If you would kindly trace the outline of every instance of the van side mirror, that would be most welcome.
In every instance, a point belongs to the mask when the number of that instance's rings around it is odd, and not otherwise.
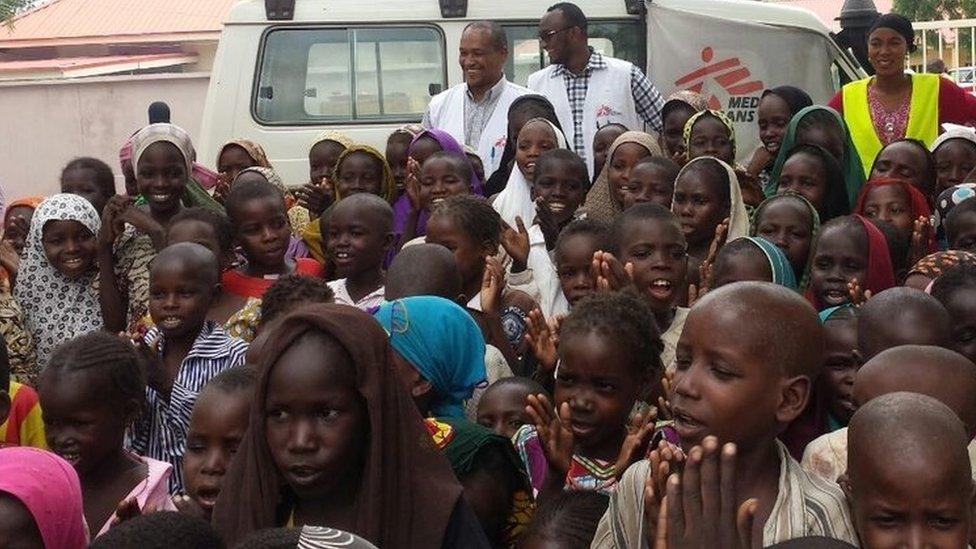
[[[466,17],[468,4],[468,0],[438,0],[442,18],[461,18]]]
[[[442,84],[436,83],[430,83],[428,87],[428,92],[431,97],[435,96],[442,92],[443,88]]]
[[[266,18],[271,21],[280,20],[292,20],[294,17],[295,0],[265,0]]]

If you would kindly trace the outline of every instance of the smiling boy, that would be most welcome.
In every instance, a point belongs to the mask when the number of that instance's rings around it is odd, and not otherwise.
[[[327,255],[334,266],[338,280],[328,283],[335,295],[335,303],[354,306],[366,311],[380,305],[384,300],[384,274],[382,269],[387,250],[393,241],[393,211],[389,204],[376,195],[361,193],[350,196],[336,204],[328,222]]]

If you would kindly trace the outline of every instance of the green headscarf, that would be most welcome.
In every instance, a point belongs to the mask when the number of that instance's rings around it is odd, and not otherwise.
[[[789,124],[770,177],[769,183],[764,190],[765,196],[770,197],[776,193],[779,178],[788,155],[796,145],[796,135],[799,124],[808,114],[835,121],[843,133],[844,151],[844,158],[837,160],[841,166],[848,195],[849,204],[853,206],[865,180],[863,167],[859,155],[851,138],[849,129],[840,114],[826,106],[815,105],[803,109],[793,116]]]
[[[809,254],[802,273],[794,273],[799,280],[798,290],[802,292],[807,288],[810,280],[810,272],[815,251],[815,246],[820,230],[821,223],[819,215],[814,206],[806,198],[799,194],[791,191],[786,192],[772,196],[763,201],[755,210],[750,230],[750,235],[757,236],[758,223],[765,208],[774,201],[791,199],[800,202],[807,210],[810,214],[812,220],[811,233],[811,242]]]
[[[784,252],[771,242],[762,237],[743,237],[757,246],[763,253],[769,262],[774,284],[784,286],[793,290],[797,289],[796,277],[793,269],[789,261]]]

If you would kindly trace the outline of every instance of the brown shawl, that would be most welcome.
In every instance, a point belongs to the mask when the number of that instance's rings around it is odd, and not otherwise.
[[[612,163],[613,155],[620,146],[627,143],[633,143],[643,146],[653,156],[662,156],[662,151],[652,136],[643,132],[635,131],[628,131],[619,136],[613,143],[608,151],[605,164],[595,183],[587,194],[583,208],[589,218],[605,223],[612,223],[616,217],[622,213],[622,207],[614,200],[609,181],[609,170]]]
[[[275,467],[265,436],[265,400],[271,369],[293,342],[310,330],[330,334],[345,348],[356,364],[358,389],[366,400],[370,426],[367,454],[361,484],[355,499],[355,524],[341,526],[381,547],[426,549],[441,547],[447,526],[462,491],[446,459],[433,444],[415,404],[400,383],[389,360],[390,350],[386,333],[371,316],[355,308],[333,304],[304,306],[274,324],[257,353],[260,373],[248,431],[228,470],[213,516],[214,526],[230,547],[253,531],[283,526],[290,512],[286,507],[288,489]],[[315,525],[332,526],[330,517],[322,516]]]

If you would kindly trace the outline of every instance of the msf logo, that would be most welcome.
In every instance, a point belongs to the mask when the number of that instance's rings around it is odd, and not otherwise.
[[[705,47],[701,52],[701,59],[705,65],[676,80],[674,85],[679,89],[690,90],[701,94],[705,97],[710,109],[723,110],[736,122],[753,122],[759,100],[758,93],[764,89],[763,81],[753,78],[749,69],[743,66],[738,56],[715,60],[715,53],[712,47]]]

